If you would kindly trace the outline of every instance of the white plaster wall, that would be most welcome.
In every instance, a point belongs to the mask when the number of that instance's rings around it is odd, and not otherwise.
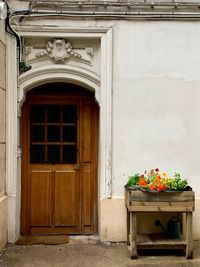
[[[123,206],[123,200],[119,201],[124,193],[123,187],[129,175],[146,170],[157,167],[172,175],[175,171],[181,173],[188,181],[195,191],[196,197],[196,206],[194,214],[193,231],[193,238],[197,240],[200,236],[200,232],[198,224],[200,211],[199,205],[200,189],[199,185],[200,175],[200,159],[199,155],[200,145],[200,57],[198,50],[200,43],[200,23],[182,22],[121,22],[114,26],[113,73],[114,80],[113,91],[113,163],[112,167],[113,173],[113,199],[102,203],[102,240],[126,240],[126,226],[124,218],[125,210]],[[143,221],[148,222],[147,228],[153,231],[152,216],[145,218],[140,218],[142,232],[144,227]],[[118,214],[119,221],[113,214]]]
[[[113,95],[113,196],[123,196],[123,186],[126,182],[129,175],[156,167],[172,174],[176,171],[186,177],[196,193],[196,197],[200,197],[200,189],[199,185],[200,175],[200,159],[199,155],[200,143],[200,61],[199,47],[200,43],[200,22],[185,22],[154,21],[150,22],[121,22],[115,27],[114,36],[113,74],[114,78]]]

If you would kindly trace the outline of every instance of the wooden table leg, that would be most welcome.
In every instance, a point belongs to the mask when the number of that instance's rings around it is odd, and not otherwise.
[[[127,244],[129,247],[130,243],[129,237],[130,233],[130,212],[128,211],[128,207],[127,210]]]
[[[130,254],[132,259],[136,259],[138,257],[137,252],[137,220],[136,213],[132,212],[130,214],[130,232],[131,246],[130,250],[131,248]]]
[[[186,215],[186,258],[188,259],[192,259],[193,257],[193,238],[192,234],[193,236],[192,227],[193,227],[192,224],[192,212],[187,212]]]

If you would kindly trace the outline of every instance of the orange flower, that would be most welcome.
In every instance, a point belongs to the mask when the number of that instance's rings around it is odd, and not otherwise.
[[[157,189],[159,191],[164,191],[166,188],[166,184],[160,184]]]
[[[159,180],[157,179],[154,180],[154,185],[158,185],[159,184]]]
[[[139,185],[145,188],[146,186],[147,188],[147,183],[145,179],[144,178],[140,178],[140,180],[138,182]]]
[[[152,184],[148,187],[152,190],[156,190],[156,187]]]

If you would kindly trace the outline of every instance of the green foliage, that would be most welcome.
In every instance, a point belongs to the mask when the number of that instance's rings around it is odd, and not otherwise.
[[[138,182],[140,178],[140,174],[136,173],[138,174],[134,174],[133,176],[129,176],[129,179],[127,183],[128,187],[132,187],[137,188],[138,186]]]
[[[187,180],[186,179],[182,179],[180,178],[180,174],[176,173],[175,172],[174,178],[171,185],[171,189],[175,191],[181,191],[185,190],[188,184]]]

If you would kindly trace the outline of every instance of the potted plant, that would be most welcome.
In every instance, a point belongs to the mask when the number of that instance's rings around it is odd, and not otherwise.
[[[176,173],[172,176],[174,177],[169,177],[166,172],[162,172],[157,168],[149,171],[148,172],[146,171],[142,174],[137,173],[132,176],[129,176],[129,178],[126,187],[133,190],[137,190],[153,192],[174,191],[191,191],[192,189],[188,184],[187,180],[186,179],[182,179],[180,173]]]
[[[171,177],[157,168],[141,174],[137,173],[129,177],[127,184],[125,186],[125,204],[127,212],[127,242],[130,246],[130,250],[131,258],[137,258],[137,250],[140,249],[160,248],[167,249],[172,248],[177,249],[177,247],[185,249],[186,253],[186,258],[192,258],[193,249],[192,234],[192,216],[195,206],[195,195],[188,183],[186,179],[182,179],[180,174],[176,173]],[[137,230],[137,217],[138,213],[152,213],[150,212],[159,213],[163,213],[186,214],[185,226],[182,229],[182,235],[180,229],[180,221],[174,216],[169,220],[168,225],[167,236],[156,237],[151,233],[140,234]],[[157,220],[156,226],[160,225]]]

